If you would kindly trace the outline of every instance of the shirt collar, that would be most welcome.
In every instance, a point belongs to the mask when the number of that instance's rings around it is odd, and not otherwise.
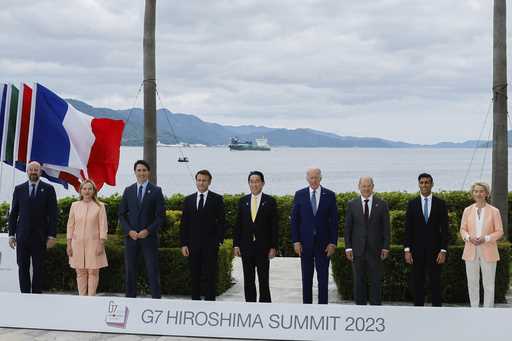
[[[432,193],[430,195],[426,197],[420,194],[420,195],[422,199],[422,201],[425,201],[425,199],[429,199],[429,201],[431,201],[433,196]]]
[[[316,190],[316,192],[318,195],[321,191],[321,188],[323,187],[319,186]],[[309,188],[308,186],[310,195],[312,195],[312,194],[314,190],[310,187]]]
[[[40,179],[35,182],[30,181],[29,179],[28,183],[29,181],[29,187],[31,187],[33,183],[34,185],[35,183],[35,185],[37,188],[40,182]]]
[[[143,188],[147,187],[147,183],[148,185],[149,180],[146,180],[146,181],[141,184],[142,183],[137,182],[137,187],[138,187],[142,186]]]
[[[199,198],[200,194],[202,194],[206,197],[208,194],[209,190],[205,190],[207,191],[200,193],[202,192],[197,191],[197,194]]]
[[[263,192],[261,192],[257,195],[255,195],[251,193],[251,197],[255,197],[256,199],[260,199],[261,197]]]
[[[361,201],[364,205],[364,201],[367,199],[368,199],[368,202],[372,202],[373,198],[373,194],[371,195],[367,198],[365,198],[361,195]]]

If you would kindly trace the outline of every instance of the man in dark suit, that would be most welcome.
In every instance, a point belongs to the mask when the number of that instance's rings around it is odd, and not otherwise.
[[[433,179],[431,175],[426,173],[421,173],[418,178],[420,192],[420,196],[410,201],[407,208],[406,215],[404,253],[406,263],[412,265],[412,273],[414,284],[414,306],[423,306],[425,301],[425,274],[429,275],[433,306],[441,306],[442,304],[440,275],[442,266],[445,262],[448,245],[448,213],[446,205],[444,201],[432,195]]]
[[[278,238],[278,224],[277,205],[274,198],[262,192],[265,183],[263,173],[259,171],[251,171],[248,177],[248,181],[251,193],[243,197],[239,200],[236,224],[234,228],[234,255],[242,257],[243,270],[244,276],[244,290],[246,302],[256,302],[255,270],[257,269],[259,286],[259,302],[271,302],[271,297],[269,285],[269,267],[270,263],[269,259],[275,257],[277,248]]]
[[[27,166],[28,181],[15,187],[8,223],[9,231],[9,244],[12,249],[16,248],[20,289],[22,293],[42,293],[44,270],[43,266],[46,249],[54,246],[56,242],[57,206],[56,194],[53,186],[40,180],[41,166],[38,162],[30,162]],[[29,269],[32,261],[33,275],[31,282]]]
[[[216,296],[216,292],[218,249],[223,242],[225,229],[225,216],[224,201],[222,196],[209,190],[212,178],[211,173],[207,170],[199,170],[195,176],[196,182],[197,192],[186,197],[184,201],[180,226],[181,250],[183,256],[189,257],[191,272],[192,300],[201,300],[201,276],[205,274],[206,280],[206,287],[205,300],[211,301],[215,301]]]
[[[125,238],[125,271],[126,297],[136,297],[137,293],[136,282],[138,261],[141,252],[144,258],[152,298],[161,298],[158,251],[159,243],[158,233],[165,219],[165,210],[164,199],[161,188],[156,186],[149,182],[150,168],[149,164],[143,160],[137,160],[134,165],[134,170],[137,182],[125,189],[120,203],[118,212],[121,225],[123,229]]]
[[[387,258],[389,253],[390,231],[390,221],[387,203],[373,195],[374,183],[372,177],[362,177],[359,181],[360,196],[348,202],[346,210],[344,235],[346,256],[352,263],[354,283],[354,298],[357,305],[366,305],[368,298],[366,277],[368,277],[370,286],[369,299],[371,305],[381,305],[381,290],[383,270],[382,261]]]
[[[328,282],[329,262],[336,249],[338,234],[338,224],[339,218],[336,203],[335,193],[325,188],[320,186],[321,178],[321,170],[317,168],[308,169],[306,178],[310,186],[296,192],[294,198],[291,219],[291,226],[292,240],[296,254],[301,257],[302,282],[303,290],[303,303],[312,304],[312,283],[315,266],[317,272],[318,286],[318,304],[328,304]]]

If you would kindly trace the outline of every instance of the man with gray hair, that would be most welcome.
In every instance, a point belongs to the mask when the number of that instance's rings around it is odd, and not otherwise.
[[[335,193],[321,186],[320,182],[322,178],[320,168],[310,168],[307,172],[306,179],[309,186],[296,192],[294,198],[291,219],[292,240],[296,254],[301,257],[302,282],[303,290],[303,303],[312,304],[312,284],[314,271],[316,267],[318,283],[318,304],[328,304],[328,278],[330,257],[335,253],[338,236],[338,214]]]
[[[20,289],[22,293],[42,293],[42,287],[44,272],[43,266],[46,249],[55,246],[57,218],[57,205],[56,194],[53,186],[40,180],[41,172],[41,165],[34,161],[27,164],[28,181],[15,187],[8,223],[9,231],[9,246],[16,249]],[[31,262],[33,270],[32,281],[30,277],[30,266]]]
[[[354,286],[354,299],[357,305],[366,305],[368,298],[366,277],[368,277],[370,289],[369,294],[370,305],[381,305],[381,289],[383,273],[382,261],[387,258],[389,252],[390,232],[390,222],[388,206],[386,202],[373,195],[374,183],[371,177],[360,177],[358,185],[361,195],[348,202],[345,217],[345,227],[344,234],[347,259],[352,262]]]

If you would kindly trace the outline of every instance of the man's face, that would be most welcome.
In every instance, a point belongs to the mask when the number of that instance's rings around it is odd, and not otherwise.
[[[252,194],[257,195],[262,192],[263,186],[264,188],[264,183],[261,179],[259,175],[251,175],[249,179],[249,184],[250,190]]]
[[[372,195],[374,187],[373,183],[368,179],[362,179],[359,183],[359,189],[362,197],[364,198],[368,198]]]
[[[316,189],[320,186],[321,178],[321,174],[319,170],[311,170],[307,172],[306,179],[309,185],[312,189]]]
[[[39,164],[35,163],[31,163],[28,165],[27,172],[29,180],[33,182],[37,182],[39,180],[41,172],[41,167]]]
[[[204,192],[208,190],[210,183],[211,185],[211,180],[209,177],[209,176],[202,174],[198,174],[196,177],[196,186],[199,192]]]
[[[433,185],[433,181],[430,178],[426,177],[421,177],[418,183],[419,185],[420,193],[424,196],[428,196],[431,194]]]
[[[135,174],[138,183],[143,183],[148,180],[150,172],[149,171],[146,166],[145,166],[142,164],[137,164],[136,168],[135,169]]]

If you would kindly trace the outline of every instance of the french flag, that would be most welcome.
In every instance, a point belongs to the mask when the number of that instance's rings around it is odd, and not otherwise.
[[[29,139],[29,160],[39,161],[47,174],[61,179],[71,184],[76,188],[80,185],[78,181],[86,178],[94,180],[99,190],[105,183],[115,187],[116,181],[116,175],[119,163],[120,147],[125,121],[94,117],[81,112],[49,89],[40,84],[36,83],[33,89]]]

